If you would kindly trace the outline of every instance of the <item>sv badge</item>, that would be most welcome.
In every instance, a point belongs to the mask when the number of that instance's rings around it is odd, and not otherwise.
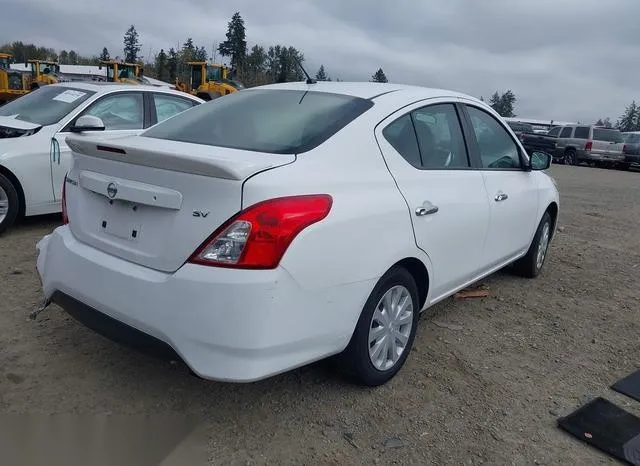
[[[205,218],[209,215],[209,211],[202,211],[197,210],[193,211],[193,216],[196,217]]]

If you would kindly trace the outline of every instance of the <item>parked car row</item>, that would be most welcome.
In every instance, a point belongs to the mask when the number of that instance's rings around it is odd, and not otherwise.
[[[4,222],[11,222],[22,209],[28,214],[62,209],[63,224],[37,242],[37,269],[43,286],[44,308],[53,301],[90,328],[117,340],[183,360],[196,375],[209,379],[242,382],[258,380],[331,356],[351,381],[370,386],[384,384],[400,370],[411,351],[421,311],[507,265],[524,277],[535,278],[542,270],[558,219],[559,197],[554,181],[544,172],[552,163],[549,153],[527,153],[511,128],[484,102],[462,94],[394,84],[325,82],[278,84],[243,90],[210,102],[166,89],[77,83],[47,86],[3,107],[0,120],[5,136],[0,142],[3,192],[7,201]]]
[[[70,168],[71,152],[65,141],[69,134],[80,134],[84,137],[99,134],[102,139],[118,138],[139,133],[148,128],[204,101],[196,97],[179,91],[152,86],[114,84],[93,82],[71,82],[48,85],[27,94],[0,107],[0,233],[10,227],[19,215],[29,216],[60,212],[64,176]]]
[[[618,129],[600,126],[575,124],[554,127],[545,134],[534,132],[532,125],[515,121],[507,122],[518,135],[526,150],[530,152],[537,151],[543,151],[552,155],[555,163],[577,165],[585,163],[601,167],[613,167],[627,169],[640,166],[640,136],[636,133],[621,133]]]

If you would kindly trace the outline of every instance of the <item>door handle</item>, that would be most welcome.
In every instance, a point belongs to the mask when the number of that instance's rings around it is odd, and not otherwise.
[[[415,210],[415,214],[418,216],[424,216],[434,214],[438,212],[439,208],[436,206],[431,205],[433,206],[427,207],[419,207]]]
[[[504,193],[498,193],[495,197],[495,201],[498,202],[503,201],[507,199],[508,199],[508,195]]]

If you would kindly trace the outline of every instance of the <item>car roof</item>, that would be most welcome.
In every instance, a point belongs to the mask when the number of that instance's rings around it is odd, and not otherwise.
[[[310,85],[303,81],[264,85],[254,89],[272,89],[295,90],[305,90],[339,94],[368,99],[372,99],[381,95],[390,93],[409,94],[425,99],[439,97],[460,97],[473,100],[479,100],[474,97],[454,91],[442,89],[392,83],[325,81],[317,82]]]
[[[131,84],[117,83],[94,81],[69,81],[67,82],[62,82],[48,85],[51,86],[64,87],[80,89],[102,93],[118,90],[149,90],[160,91],[179,92],[187,95],[190,97],[194,97],[180,91],[177,91],[168,87],[164,87],[140,84],[141,85]]]

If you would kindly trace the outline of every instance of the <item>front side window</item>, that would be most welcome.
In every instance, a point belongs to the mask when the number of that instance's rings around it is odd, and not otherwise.
[[[455,106],[451,104],[439,104],[425,107],[412,112],[413,121],[420,151],[423,167],[429,169],[464,168],[470,166],[463,137]]]
[[[45,126],[57,123],[63,118],[96,93],[95,92],[83,89],[79,89],[61,86],[49,85],[40,88],[14,100],[7,103],[0,107],[0,116],[15,116],[16,119]]]
[[[521,169],[521,161],[518,147],[504,127],[492,116],[486,112],[475,107],[467,106],[467,108],[478,146],[483,168],[494,169]]]
[[[105,130],[126,130],[143,129],[144,124],[143,101],[143,97],[141,93],[137,92],[128,92],[109,95],[98,100],[81,114],[99,117],[103,122],[105,126]]]
[[[309,151],[321,144],[374,105],[372,101],[352,96],[315,91],[273,89],[269,90],[247,89],[208,102],[156,125],[143,133],[144,137],[231,148],[259,152],[283,154],[297,154]]]
[[[564,127],[561,132],[560,134],[560,138],[567,138],[571,137],[572,132],[573,128],[571,127]]]
[[[560,131],[563,128],[559,127],[554,127],[556,128],[553,128],[547,133],[549,137],[550,136],[556,137],[559,135]]]

